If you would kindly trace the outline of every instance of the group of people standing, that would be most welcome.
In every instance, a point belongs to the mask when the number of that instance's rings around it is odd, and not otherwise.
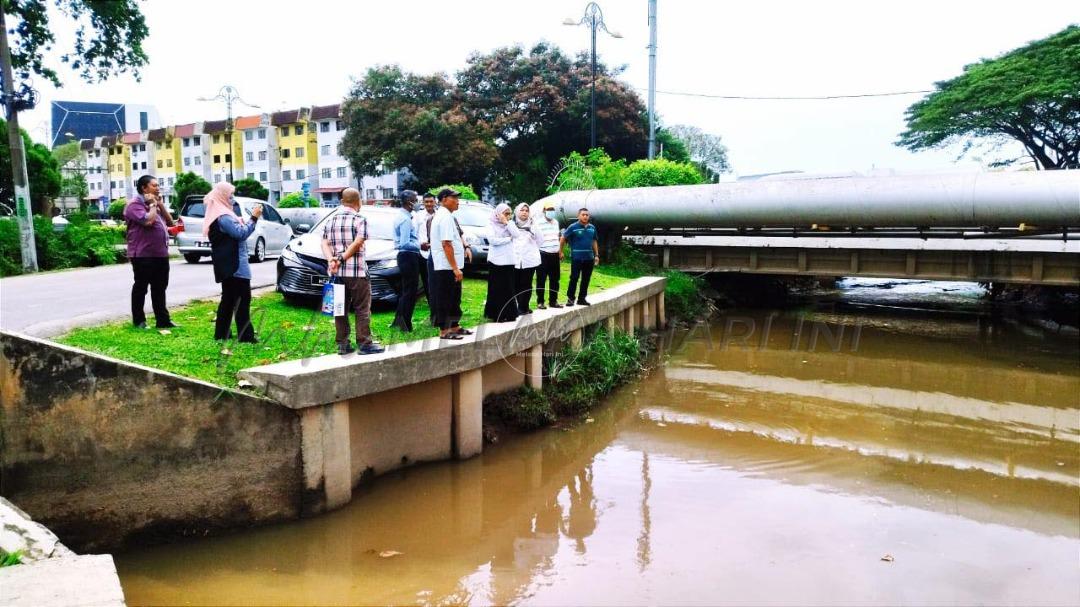
[[[514,209],[503,203],[494,208],[485,235],[489,243],[487,293],[484,316],[496,322],[509,322],[533,312],[529,305],[534,291],[539,309],[564,307],[558,301],[563,246],[570,245],[571,273],[565,306],[590,305],[586,298],[592,270],[599,261],[596,234],[586,209],[579,210],[578,221],[561,231],[552,204],[546,203],[542,216],[533,219],[529,204],[521,203]],[[472,258],[471,247],[454,214],[460,203],[460,192],[445,187],[435,195],[424,194],[421,209],[414,209],[419,199],[416,191],[404,190],[394,204],[402,211],[394,226],[398,266],[402,283],[393,328],[412,332],[414,312],[421,282],[427,295],[431,323],[438,328],[440,339],[459,340],[473,332],[460,327],[463,268]],[[223,286],[215,323],[215,340],[231,339],[230,325],[235,321],[239,342],[258,343],[250,318],[251,280],[247,242],[262,214],[262,205],[255,205],[246,221],[233,205],[234,185],[221,181],[204,197],[203,235],[210,241],[215,280]],[[335,317],[335,338],[339,354],[383,352],[370,333],[371,292],[363,245],[368,236],[367,223],[360,212],[360,191],[349,187],[342,192],[341,209],[327,221],[321,238],[328,274],[345,285],[346,310],[355,313],[356,347],[351,344],[348,315]],[[131,296],[133,323],[138,327],[147,327],[143,307],[149,286],[157,328],[175,328],[165,304],[165,290],[168,284],[168,228],[174,221],[159,194],[157,179],[145,175],[136,182],[137,193],[126,207],[128,250],[135,278]]]

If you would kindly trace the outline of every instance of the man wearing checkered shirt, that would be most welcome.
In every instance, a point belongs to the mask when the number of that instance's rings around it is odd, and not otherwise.
[[[339,354],[345,355],[356,351],[349,341],[348,309],[353,309],[355,316],[357,346],[360,354],[382,353],[385,349],[374,344],[370,332],[371,289],[367,273],[367,265],[363,256],[364,242],[367,237],[367,222],[359,213],[360,197],[359,190],[348,188],[342,192],[341,209],[331,217],[324,229],[322,241],[322,248],[328,263],[328,273],[332,276],[340,274],[346,292],[346,315],[335,316],[336,340]]]

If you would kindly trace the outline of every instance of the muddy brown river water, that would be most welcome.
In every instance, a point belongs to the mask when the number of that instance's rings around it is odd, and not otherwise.
[[[991,317],[972,285],[849,281],[841,288],[784,310],[732,310],[699,327],[665,335],[661,363],[648,376],[619,391],[580,425],[506,439],[471,461],[425,465],[380,478],[359,490],[348,507],[315,519],[116,555],[128,604],[607,604],[945,604],[1080,604],[1080,339],[1074,331],[1038,328],[1024,322]]]

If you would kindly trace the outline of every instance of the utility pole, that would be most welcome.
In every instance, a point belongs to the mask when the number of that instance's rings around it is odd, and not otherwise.
[[[596,38],[597,30],[601,29],[614,38],[623,38],[619,33],[610,31],[605,24],[602,11],[596,2],[590,2],[586,7],[584,15],[581,20],[565,19],[562,24],[571,26],[584,25],[590,28],[591,34],[591,82],[590,105],[590,149],[596,147],[596,73],[597,67]]]
[[[19,227],[23,269],[28,272],[38,272],[28,180],[23,143],[18,124],[18,109],[22,101],[16,98],[14,88],[14,80],[4,10],[0,9],[0,64],[2,71],[0,75],[3,81],[3,100],[7,113],[7,126],[14,187],[14,199]]]
[[[656,64],[657,42],[657,0],[648,0],[648,23],[650,32],[649,55],[649,78],[648,101],[649,130],[648,151],[648,159],[654,159],[656,150],[656,139],[655,135],[656,125],[655,105],[656,87]]]
[[[227,115],[225,136],[228,148],[228,163],[229,171],[228,182],[234,182],[233,167],[233,156],[235,151],[233,147],[232,137],[234,125],[233,114],[233,103],[238,102],[254,109],[261,109],[260,106],[248,103],[241,98],[236,88],[230,85],[226,85],[221,88],[216,96],[212,97],[201,97],[196,100],[203,101],[209,101],[222,100],[226,102]]]

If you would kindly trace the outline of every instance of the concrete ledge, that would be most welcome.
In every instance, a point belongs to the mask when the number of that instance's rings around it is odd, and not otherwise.
[[[54,606],[77,607],[122,607],[126,604],[112,555],[104,554],[48,559],[31,564],[0,568],[0,604],[9,607],[31,607]]]
[[[352,355],[346,356],[332,355],[273,364],[244,370],[239,373],[272,399],[288,407],[297,409],[337,402],[480,368],[553,339],[560,339],[576,330],[602,321],[663,292],[667,280],[660,277],[643,277],[590,296],[591,306],[541,310],[514,323],[487,323],[475,328],[475,335],[460,341],[447,341],[434,338],[390,346],[384,354],[366,356]]]

